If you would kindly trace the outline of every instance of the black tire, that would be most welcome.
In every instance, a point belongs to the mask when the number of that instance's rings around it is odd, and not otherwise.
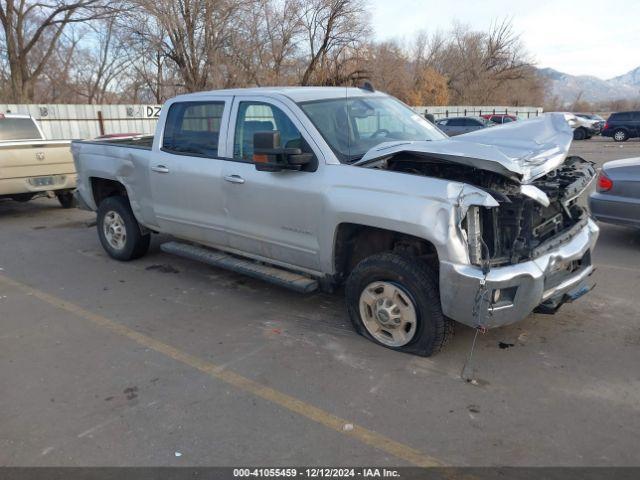
[[[619,129],[615,131],[614,132],[613,137],[614,141],[619,142],[623,142],[627,141],[629,137],[628,133],[624,130],[623,129]]]
[[[370,340],[391,349],[427,357],[437,353],[447,342],[453,332],[453,322],[442,314],[439,294],[437,276],[427,265],[414,257],[389,253],[379,253],[366,258],[359,263],[351,273],[346,282],[345,294],[349,316],[356,331]],[[376,339],[366,328],[360,312],[360,296],[369,284],[379,281],[388,283],[400,288],[412,302],[416,315],[416,326],[414,336],[407,344],[400,346],[389,346]]]
[[[76,206],[76,201],[73,195],[73,192],[69,191],[64,192],[56,193],[57,198],[62,208],[66,209],[75,208]]]
[[[573,139],[576,140],[583,140],[585,139],[587,135],[585,130],[583,128],[579,127],[580,128],[575,129],[573,133]]]
[[[139,225],[131,209],[128,201],[125,197],[117,196],[107,198],[100,203],[97,214],[97,229],[99,238],[102,245],[106,252],[113,258],[120,261],[127,261],[139,258],[147,253],[150,243],[150,234],[142,235]],[[109,216],[113,213],[117,214],[122,219],[125,235],[122,247],[118,248],[111,244],[107,237],[107,233],[105,230],[105,217]]]

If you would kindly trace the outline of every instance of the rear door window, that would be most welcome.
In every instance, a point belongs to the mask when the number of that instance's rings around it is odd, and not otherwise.
[[[631,113],[616,113],[611,116],[612,120],[617,121],[630,121],[631,119]]]
[[[42,139],[42,137],[34,122],[31,118],[9,118],[0,116],[0,141],[23,140],[34,139]]]
[[[447,123],[447,126],[465,126],[466,124],[466,122],[464,118],[452,118],[454,119],[449,119]]]
[[[173,104],[168,112],[163,140],[162,149],[166,152],[185,155],[201,156],[213,158],[217,157],[220,128],[225,106],[224,100],[214,102],[182,102]]]

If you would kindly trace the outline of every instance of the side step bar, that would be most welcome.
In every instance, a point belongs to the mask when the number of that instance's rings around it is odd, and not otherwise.
[[[162,251],[179,256],[236,272],[258,279],[266,281],[302,293],[310,293],[318,289],[318,282],[311,278],[276,267],[263,265],[250,260],[241,259],[220,251],[205,248],[194,245],[176,242],[167,242],[160,245]]]

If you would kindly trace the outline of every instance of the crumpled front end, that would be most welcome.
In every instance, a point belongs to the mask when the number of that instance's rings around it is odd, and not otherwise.
[[[514,323],[523,319],[536,309],[551,314],[564,303],[574,300],[591,290],[587,280],[594,270],[591,260],[591,253],[598,237],[599,229],[592,220],[588,219],[585,225],[580,227],[576,232],[569,232],[558,246],[537,258],[521,263],[492,268],[485,272],[482,268],[473,265],[452,263],[445,261],[440,262],[441,303],[444,314],[455,320],[473,327],[492,328]]]
[[[515,322],[525,317],[537,308],[548,312],[555,311],[562,303],[574,299],[588,291],[586,279],[592,272],[591,253],[598,235],[598,228],[591,219],[587,199],[587,191],[596,174],[593,164],[579,157],[567,157],[572,136],[571,129],[560,114],[485,130],[438,142],[417,142],[412,144],[379,146],[377,160],[372,152],[365,157],[365,164],[377,168],[437,178],[475,187],[487,193],[495,202],[485,205],[465,199],[458,202],[458,233],[468,250],[468,258],[462,263],[460,259],[440,258],[441,301],[444,314],[455,320],[476,327],[490,328]]]
[[[494,208],[470,207],[460,226],[469,248],[469,264],[458,264],[445,261],[440,263],[440,282],[448,287],[442,288],[442,304],[444,313],[454,319],[474,327],[491,328],[519,321],[536,309],[545,313],[553,313],[564,303],[574,300],[591,290],[587,279],[593,272],[591,254],[598,236],[598,228],[590,217],[587,200],[588,189],[596,174],[593,165],[579,157],[569,157],[562,166],[528,185],[543,193],[543,199],[519,193],[505,193]]]

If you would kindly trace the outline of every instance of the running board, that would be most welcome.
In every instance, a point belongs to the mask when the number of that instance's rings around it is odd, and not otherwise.
[[[223,252],[194,245],[176,242],[167,242],[160,245],[161,251],[229,270],[262,280],[302,293],[310,293],[318,289],[318,282],[311,278],[279,268],[260,264],[253,261],[235,257]]]

